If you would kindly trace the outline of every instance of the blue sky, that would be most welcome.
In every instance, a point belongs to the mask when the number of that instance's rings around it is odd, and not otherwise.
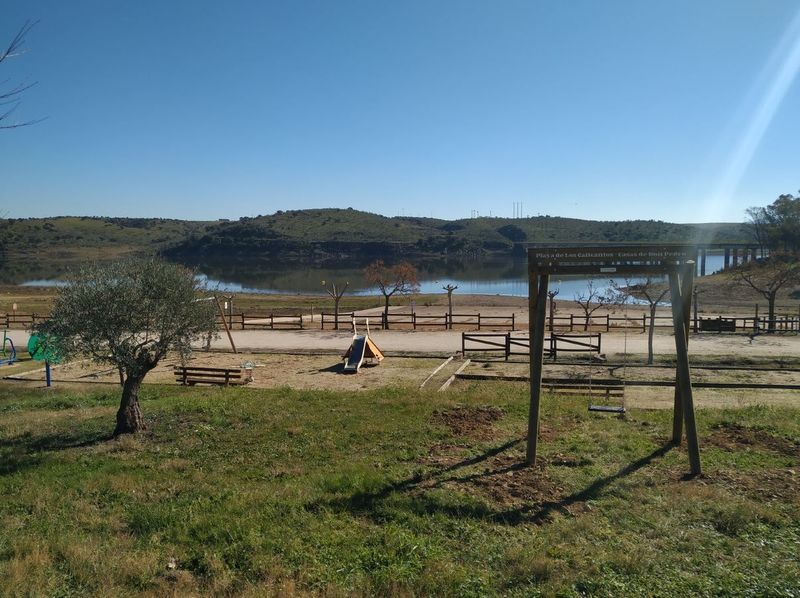
[[[0,15],[0,40],[6,45],[26,20],[39,21],[26,38],[27,54],[0,64],[0,81],[20,82],[27,77],[39,83],[24,94],[17,115],[21,120],[48,118],[39,124],[0,132],[0,215],[14,218],[77,215],[181,218],[195,220],[234,219],[290,209],[349,207],[389,215],[414,215],[456,219],[473,215],[512,217],[521,202],[523,215],[545,214],[601,220],[654,219],[676,222],[743,221],[746,207],[769,203],[800,188],[800,82],[800,1],[719,0],[428,1],[170,1],[49,0],[5,3]]]

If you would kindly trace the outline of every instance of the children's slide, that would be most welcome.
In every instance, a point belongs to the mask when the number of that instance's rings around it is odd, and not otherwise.
[[[347,373],[357,373],[364,361],[365,357],[365,351],[367,344],[367,339],[366,335],[355,335],[353,339],[352,343],[347,355],[345,357],[347,361],[346,361],[343,372]]]

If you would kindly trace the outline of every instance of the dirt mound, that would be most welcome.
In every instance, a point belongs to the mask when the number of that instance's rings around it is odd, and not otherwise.
[[[492,424],[503,417],[504,413],[501,409],[492,406],[478,407],[459,407],[445,412],[434,412],[434,418],[451,428],[455,435],[480,440],[487,440],[493,438]]]

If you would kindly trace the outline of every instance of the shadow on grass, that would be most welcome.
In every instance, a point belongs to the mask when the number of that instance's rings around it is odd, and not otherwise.
[[[12,440],[0,440],[0,476],[12,475],[38,466],[48,458],[48,454],[70,449],[90,447],[112,439],[111,435],[107,432],[89,431],[78,432],[72,433],[63,433],[44,435],[25,434]]]
[[[440,498],[424,490],[439,487],[449,482],[464,483],[474,482],[515,471],[534,470],[536,466],[530,466],[520,461],[504,467],[466,475],[451,475],[459,470],[486,461],[507,451],[526,439],[517,439],[486,451],[482,455],[422,474],[417,474],[408,479],[389,484],[374,492],[357,492],[350,496],[327,501],[322,501],[309,506],[313,508],[324,506],[369,515],[382,507],[382,503],[393,495],[402,493],[413,501],[412,510],[428,513],[438,513],[457,518],[472,518],[510,525],[518,525],[524,523],[542,523],[554,514],[568,512],[570,506],[594,499],[601,495],[605,488],[620,479],[630,475],[665,455],[674,448],[674,444],[667,444],[625,467],[615,474],[599,479],[584,489],[569,495],[506,510],[495,509],[481,501],[458,504],[446,503]],[[545,476],[537,470],[536,475]]]

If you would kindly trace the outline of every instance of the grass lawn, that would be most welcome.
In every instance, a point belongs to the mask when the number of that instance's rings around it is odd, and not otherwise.
[[[346,392],[145,386],[142,405],[150,430],[138,436],[109,439],[120,391],[112,387],[26,389],[13,382],[0,382],[0,596],[29,596],[796,596],[800,587],[798,493],[800,410],[762,407],[697,412],[704,475],[689,480],[686,447],[670,448],[671,412],[630,410],[625,418],[588,413],[582,399],[547,397],[543,405],[539,462],[523,468],[528,391],[525,383],[464,383],[444,393],[407,388]]]

